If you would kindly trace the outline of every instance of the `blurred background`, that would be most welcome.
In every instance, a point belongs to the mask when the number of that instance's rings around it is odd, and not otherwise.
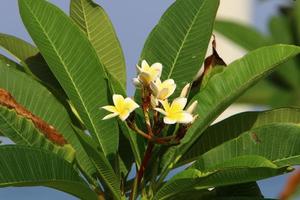
[[[134,0],[122,1],[112,0],[108,1],[100,0],[95,1],[103,6],[111,18],[123,48],[127,64],[128,80],[128,94],[132,96],[134,88],[130,81],[135,75],[135,67],[147,36],[158,21],[163,12],[172,4],[174,0],[150,0]],[[268,21],[271,16],[278,14],[278,6],[290,5],[292,1],[286,0],[245,0],[241,1],[233,0],[221,0],[221,4],[218,13],[218,18],[221,19],[233,20],[244,24],[253,26],[263,33],[268,35]],[[46,200],[50,199],[63,200],[71,200],[76,198],[61,192],[55,190],[42,187],[28,188],[25,187],[21,188],[0,188],[0,199],[10,200],[14,200],[22,198],[22,200]],[[17,0],[1,0],[0,11],[0,32],[17,36],[26,40],[32,42],[21,21],[18,11]],[[227,64],[245,54],[246,50],[230,41],[220,34],[216,32],[217,48],[219,53]],[[282,189],[287,179],[287,175],[277,177],[260,181],[259,184],[265,197],[276,198]],[[218,120],[246,110],[259,110],[267,108],[266,106],[250,104],[241,103],[232,106],[222,114]],[[49,0],[68,13],[69,11],[69,0]],[[0,54],[7,54],[0,49]]]

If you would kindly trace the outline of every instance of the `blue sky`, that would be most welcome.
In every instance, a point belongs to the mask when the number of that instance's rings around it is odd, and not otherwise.
[[[109,1],[96,1],[101,4],[106,10],[110,16],[114,24],[123,48],[125,55],[127,64],[128,78],[129,76],[128,83],[135,74],[135,65],[138,59],[146,37],[157,22],[164,11],[174,0],[147,0],[130,0],[124,1],[111,0]],[[76,199],[76,198],[61,192],[51,189],[41,187],[29,188],[0,188],[0,199],[13,200],[22,198],[22,200],[46,200],[50,199],[63,200],[67,200]],[[31,40],[22,24],[18,11],[17,0],[1,0],[0,13],[0,32],[11,34],[31,42]],[[255,3],[255,10],[253,14],[253,24],[259,27],[262,31],[266,31],[265,25],[268,16],[275,12],[275,5],[283,1],[277,0],[273,0],[262,3]],[[276,197],[281,190],[287,177],[285,176],[281,176],[261,181],[259,183],[266,197]],[[49,0],[60,7],[67,12],[69,8],[69,0]],[[133,91],[133,86],[129,85],[128,90],[131,95]],[[0,50],[0,54],[4,52]]]

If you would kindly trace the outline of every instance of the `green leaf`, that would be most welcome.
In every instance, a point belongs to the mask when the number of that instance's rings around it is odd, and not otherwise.
[[[197,200],[201,199],[208,200],[271,200],[273,199],[268,199],[261,197],[263,196],[259,193],[255,193],[255,191],[259,192],[259,188],[255,182],[251,182],[251,183],[240,184],[231,186],[228,186],[218,187],[212,190],[203,190],[194,188],[176,195],[176,199],[179,200],[183,200],[187,199],[187,195],[189,198],[189,200]],[[170,199],[169,200],[173,199],[172,197],[166,199]],[[244,192],[240,193],[241,189]],[[229,190],[232,188],[234,190]]]
[[[72,21],[63,12],[53,5],[43,0],[36,1],[34,0],[19,0],[20,13],[23,21],[28,31],[37,45],[52,71],[62,86],[88,129],[99,144],[106,156],[111,157],[116,153],[118,146],[118,128],[115,120],[105,121],[101,120],[106,114],[104,110],[100,110],[100,107],[109,104],[107,93],[106,75],[94,49],[82,31],[80,31]]]
[[[14,36],[2,33],[0,33],[0,47],[4,49],[14,57],[17,61],[25,63],[26,59],[35,55],[38,53],[38,49],[34,47],[34,46],[27,42]]]
[[[233,158],[225,161],[219,162],[214,165],[206,166],[206,163],[199,163],[196,168],[191,168],[177,174],[162,187],[157,193],[153,199],[159,199],[161,200],[173,197],[182,192],[191,188],[203,189],[208,188],[247,182],[254,181],[283,173],[289,171],[290,169],[286,167],[279,167],[270,161],[263,157],[251,155],[246,156],[242,156]]]
[[[20,71],[24,72],[24,67],[21,66],[17,63],[4,56],[0,54],[0,61],[5,64],[8,68],[13,68]]]
[[[203,133],[189,150],[185,153],[181,159],[177,164],[182,165],[193,161],[206,152],[220,145],[225,142],[233,139],[237,137],[246,131],[250,131],[257,128],[267,125],[278,123],[289,123],[300,124],[300,109],[292,108],[282,108],[273,110],[261,112],[247,112],[235,115],[220,122],[206,129]]]
[[[13,69],[6,66],[0,61],[0,87],[10,92],[16,101],[28,110],[48,123],[57,129],[59,133],[61,133],[72,146],[76,151],[76,158],[80,166],[86,173],[91,174],[95,173],[95,169],[81,145],[72,128],[70,119],[66,110],[48,90],[38,82],[34,80],[30,77],[24,73]]]
[[[102,7],[98,5],[91,0],[71,0],[70,11],[70,16],[78,26],[87,36],[92,45],[95,49],[100,60],[103,64],[113,76],[121,82],[123,86],[126,86],[126,69],[124,57],[123,52],[113,26],[107,14]]]
[[[19,186],[44,186],[49,187],[63,191],[85,200],[96,200],[97,198],[96,193],[93,192],[74,169],[73,166],[54,154],[50,152],[35,148],[11,145],[7,145],[3,146],[0,146],[0,187]]]
[[[83,147],[91,159],[93,163],[96,167],[97,171],[101,178],[100,181],[107,186],[112,194],[116,199],[120,199],[121,194],[120,187],[120,182],[112,167],[109,162],[106,158],[103,152],[98,149],[96,144],[86,135],[81,131],[83,130],[76,129],[75,131],[78,136],[79,136],[81,144],[83,145]]]
[[[219,197],[223,197],[227,198],[231,197],[247,197],[258,198],[262,198],[263,196],[259,187],[257,183],[255,182],[248,182],[250,183],[245,183],[233,185],[223,186],[215,188],[216,194]]]
[[[20,64],[25,66],[25,71],[36,78],[42,80],[45,84],[47,86],[51,87],[60,91],[62,91],[60,84],[58,82],[50,70],[47,64],[43,58],[39,53],[39,50],[35,47],[29,43],[25,41],[14,36],[1,33],[0,34],[0,47],[1,47],[10,53],[16,60],[20,62]]]
[[[300,53],[300,48],[295,46],[287,45],[272,45],[274,46],[264,47],[249,53],[245,56],[235,61],[226,67],[226,69],[221,73],[217,74],[211,78],[206,86],[199,94],[194,97],[194,100],[198,100],[199,104],[197,111],[199,117],[189,129],[181,144],[176,147],[171,148],[168,154],[165,155],[166,162],[172,161],[172,163],[176,163],[181,157],[194,143],[205,129],[232,103],[244,92],[258,81],[266,76],[279,64]],[[176,160],[172,155],[176,155]]]
[[[237,100],[238,103],[245,103],[259,105],[268,105],[274,108],[282,107],[282,105],[288,105],[295,104],[291,103],[295,101],[291,98],[291,92],[277,87],[269,81],[268,81],[264,79],[264,80],[259,81],[257,84],[250,88],[240,97]]]
[[[69,145],[60,146],[55,144],[51,141],[45,137],[45,135],[35,127],[32,121],[22,116],[17,114],[14,110],[11,110],[6,107],[0,105],[0,129],[3,134],[17,144],[37,147],[45,149],[51,151],[65,159],[69,162],[73,162],[74,157],[75,153],[74,149]]]
[[[205,165],[206,168],[209,168],[210,166],[214,166],[239,156],[250,155],[257,155],[262,156],[266,158],[271,161],[278,166],[296,165],[300,163],[300,124],[284,123],[275,123],[252,129],[231,140],[228,141],[212,149],[201,156],[194,165],[196,167]]]
[[[293,2],[295,3],[294,9],[293,12],[295,19],[296,27],[297,29],[298,43],[300,39],[300,11],[299,13],[300,7],[300,2],[298,1]]]
[[[269,24],[269,29],[272,37],[273,43],[275,43],[294,44],[293,32],[292,31],[290,20],[288,17],[282,16],[275,16],[270,19]],[[277,71],[278,75],[284,79],[290,86],[292,88],[296,90],[299,90],[300,86],[300,71],[298,67],[298,62],[297,64],[296,59],[293,59],[288,62],[283,64]]]
[[[177,89],[174,96],[179,93],[181,89],[187,82],[191,82],[199,70],[203,62],[207,47],[211,37],[215,17],[219,3],[219,0],[177,0],[165,13],[160,20],[149,36],[144,46],[141,58],[146,60],[150,63],[159,62],[163,64],[162,79],[166,79],[171,78],[175,80],[177,85]]]
[[[259,32],[253,27],[240,24],[236,22],[221,20],[216,20],[214,28],[215,30],[234,42],[239,45],[245,49],[249,51],[254,50],[263,46],[269,45],[270,43],[270,39],[266,36]]]

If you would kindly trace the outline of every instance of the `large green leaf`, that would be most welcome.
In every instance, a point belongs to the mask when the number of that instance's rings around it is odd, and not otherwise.
[[[50,152],[35,148],[11,145],[6,145],[4,146],[0,146],[0,187],[17,186],[44,186],[54,188],[68,193],[85,200],[96,200],[97,198],[96,193],[93,192],[74,169],[71,164],[67,163],[61,158]]]
[[[290,30],[289,23],[288,19],[283,16],[276,16],[271,19],[269,24],[271,35],[269,38],[258,31],[253,27],[244,25],[234,22],[221,20],[216,22],[215,29],[229,39],[247,50],[253,50],[264,46],[270,44],[282,43],[287,44],[293,44],[293,35]],[[292,60],[286,63],[285,63],[277,70],[275,75],[279,76],[285,83],[295,88],[299,88],[300,81],[299,78],[299,70],[297,70],[297,65],[294,60]],[[273,81],[271,80],[274,84],[278,84],[278,80]]]
[[[79,164],[84,171],[89,174],[93,174],[95,171],[95,169],[81,145],[74,132],[71,126],[71,122],[67,112],[65,109],[49,91],[43,86],[39,83],[28,76],[24,73],[13,69],[8,67],[0,61],[0,88],[5,89],[10,92],[17,102],[23,106],[28,110],[48,123],[56,128],[66,139],[72,146],[76,151],[76,158]]]
[[[77,129],[74,127],[76,132],[80,139],[80,141],[91,160],[96,167],[98,173],[101,178],[100,180],[102,184],[104,184],[109,190],[114,197],[116,199],[120,199],[121,195],[120,187],[121,185],[119,180],[117,176],[109,162],[106,158],[104,154],[101,150],[96,147],[98,147],[92,140],[91,141],[89,136],[84,134],[81,130]]]
[[[244,92],[258,81],[266,76],[279,64],[300,53],[300,48],[295,46],[287,45],[275,45],[261,48],[249,53],[240,59],[237,60],[232,63],[221,73],[217,74],[210,79],[205,88],[194,97],[194,100],[198,100],[200,103],[197,110],[199,117],[189,129],[181,144],[176,147],[172,147],[165,155],[162,163],[164,168],[163,173],[171,168],[194,143],[206,128],[232,103]],[[170,163],[166,165],[165,163]]]
[[[177,174],[162,187],[155,195],[154,199],[165,199],[176,196],[178,194],[186,190],[190,190],[192,188],[202,189],[221,186],[247,182],[261,179],[287,172],[291,170],[286,167],[279,167],[270,161],[262,157],[258,156],[240,156],[221,162],[216,163],[215,165],[207,166],[205,164],[196,166],[199,168],[191,168]]]
[[[51,72],[47,64],[43,58],[39,53],[39,50],[35,47],[29,43],[23,40],[11,35],[0,33],[0,47],[1,47],[10,53],[16,60],[20,62],[20,64],[25,66],[26,72],[41,80],[48,86],[52,88],[59,89],[57,90],[61,91],[61,87]]]
[[[269,23],[269,27],[270,33],[272,37],[273,43],[275,43],[294,44],[294,41],[292,29],[292,24],[289,22],[291,21],[288,17],[284,16],[275,16],[270,19]],[[300,71],[296,59],[293,59],[288,62],[283,64],[277,71],[278,74],[283,78],[285,82],[289,84],[289,86],[295,90],[299,90],[300,86]]]
[[[159,62],[163,64],[162,79],[166,79],[171,78],[175,80],[177,85],[177,89],[175,93],[178,94],[180,90],[187,82],[191,82],[199,70],[203,62],[209,41],[211,37],[216,12],[219,4],[219,0],[177,0],[165,13],[159,22],[149,36],[144,46],[141,58],[146,60],[150,63]]]
[[[262,196],[260,192],[260,190],[258,186],[255,182],[250,182],[252,183],[248,183],[233,185],[220,187],[210,190],[205,189],[205,190],[201,189],[191,188],[190,190],[182,192],[181,193],[176,195],[176,199],[179,200],[183,200],[187,199],[187,195],[189,198],[189,200],[197,200],[201,199],[210,200],[268,200]],[[170,199],[169,200],[173,199],[172,197],[166,199]],[[272,199],[267,199],[270,200]]]
[[[17,63],[4,56],[0,54],[0,61],[6,65],[7,67],[16,69],[20,71],[24,72],[24,67],[23,67]]]
[[[43,55],[50,68],[62,86],[88,129],[96,139],[106,156],[112,156],[116,153],[118,146],[118,128],[114,119],[107,121],[100,120],[106,115],[105,110],[100,110],[100,107],[109,104],[107,93],[107,84],[103,67],[98,58],[96,52],[82,31],[80,31],[67,15],[53,5],[43,0],[36,1],[34,0],[19,0],[20,13],[25,26]]]
[[[236,22],[221,20],[217,20],[215,23],[214,29],[226,37],[239,45],[245,49],[250,51],[270,44],[271,43],[269,38],[256,30],[255,28],[241,24]]]
[[[276,123],[291,123],[300,124],[300,109],[292,108],[282,108],[269,111],[259,112],[247,112],[235,115],[220,122],[210,127],[206,130],[203,133],[189,150],[185,153],[181,159],[177,164],[180,165],[196,160],[200,156],[211,149],[218,146],[225,142],[235,138],[246,131],[249,131],[256,128]]]
[[[79,27],[87,36],[89,40],[95,49],[99,58],[101,61],[111,74],[121,82],[123,86],[126,86],[126,69],[124,57],[120,44],[112,24],[107,14],[102,7],[98,5],[91,0],[71,0],[70,11],[70,16]]]
[[[295,6],[293,12],[293,14],[295,18],[295,22],[297,30],[298,45],[300,42],[300,11],[299,13],[300,7],[300,3],[299,1],[295,1]]]
[[[258,105],[268,105],[274,108],[282,107],[282,105],[290,105],[293,103],[291,102],[296,102],[292,96],[291,97],[291,92],[278,87],[277,87],[269,81],[265,80],[261,80],[255,85],[247,90],[247,92],[237,99],[237,102],[242,103],[248,103]]]
[[[25,64],[26,59],[35,55],[38,53],[38,49],[34,47],[34,46],[27,42],[14,36],[2,33],[0,33],[0,47],[7,51],[10,54],[18,61],[20,62],[24,62]]]
[[[69,145],[65,145],[62,147],[53,143],[53,142],[46,138],[44,134],[36,128],[32,122],[26,118],[17,114],[14,110],[10,110],[6,107],[0,105],[0,129],[3,134],[17,144],[39,147],[53,152],[70,162],[73,162],[74,157],[75,153],[74,149]]]
[[[206,168],[217,165],[221,163],[236,157],[246,155],[257,155],[262,156],[270,160],[274,163],[279,166],[296,165],[300,163],[300,124],[284,123],[277,123],[275,124],[271,124],[256,128],[249,131],[245,132],[238,137],[228,141],[212,149],[201,156],[194,165],[195,166],[201,165],[201,166],[205,165]]]
[[[251,197],[262,198],[263,196],[259,187],[257,183],[255,182],[249,182],[247,183],[238,184],[232,185],[219,187],[215,188],[216,195],[220,197]]]

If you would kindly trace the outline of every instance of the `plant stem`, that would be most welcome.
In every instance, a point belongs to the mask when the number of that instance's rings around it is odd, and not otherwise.
[[[130,200],[134,200],[136,197],[137,192],[139,188],[139,186],[143,177],[145,170],[149,161],[151,157],[152,152],[154,145],[154,143],[152,142],[148,142],[148,145],[142,162],[140,168],[137,173],[132,189],[131,195],[130,196]]]
[[[136,123],[129,120],[128,119],[127,124],[129,127],[130,128],[137,133],[145,138],[151,142],[153,142],[159,144],[163,144],[168,145],[171,140],[176,138],[175,137],[175,136],[160,137],[162,138],[157,137],[154,135],[147,134],[145,133],[137,127]],[[151,131],[152,133],[152,129],[150,126]]]

